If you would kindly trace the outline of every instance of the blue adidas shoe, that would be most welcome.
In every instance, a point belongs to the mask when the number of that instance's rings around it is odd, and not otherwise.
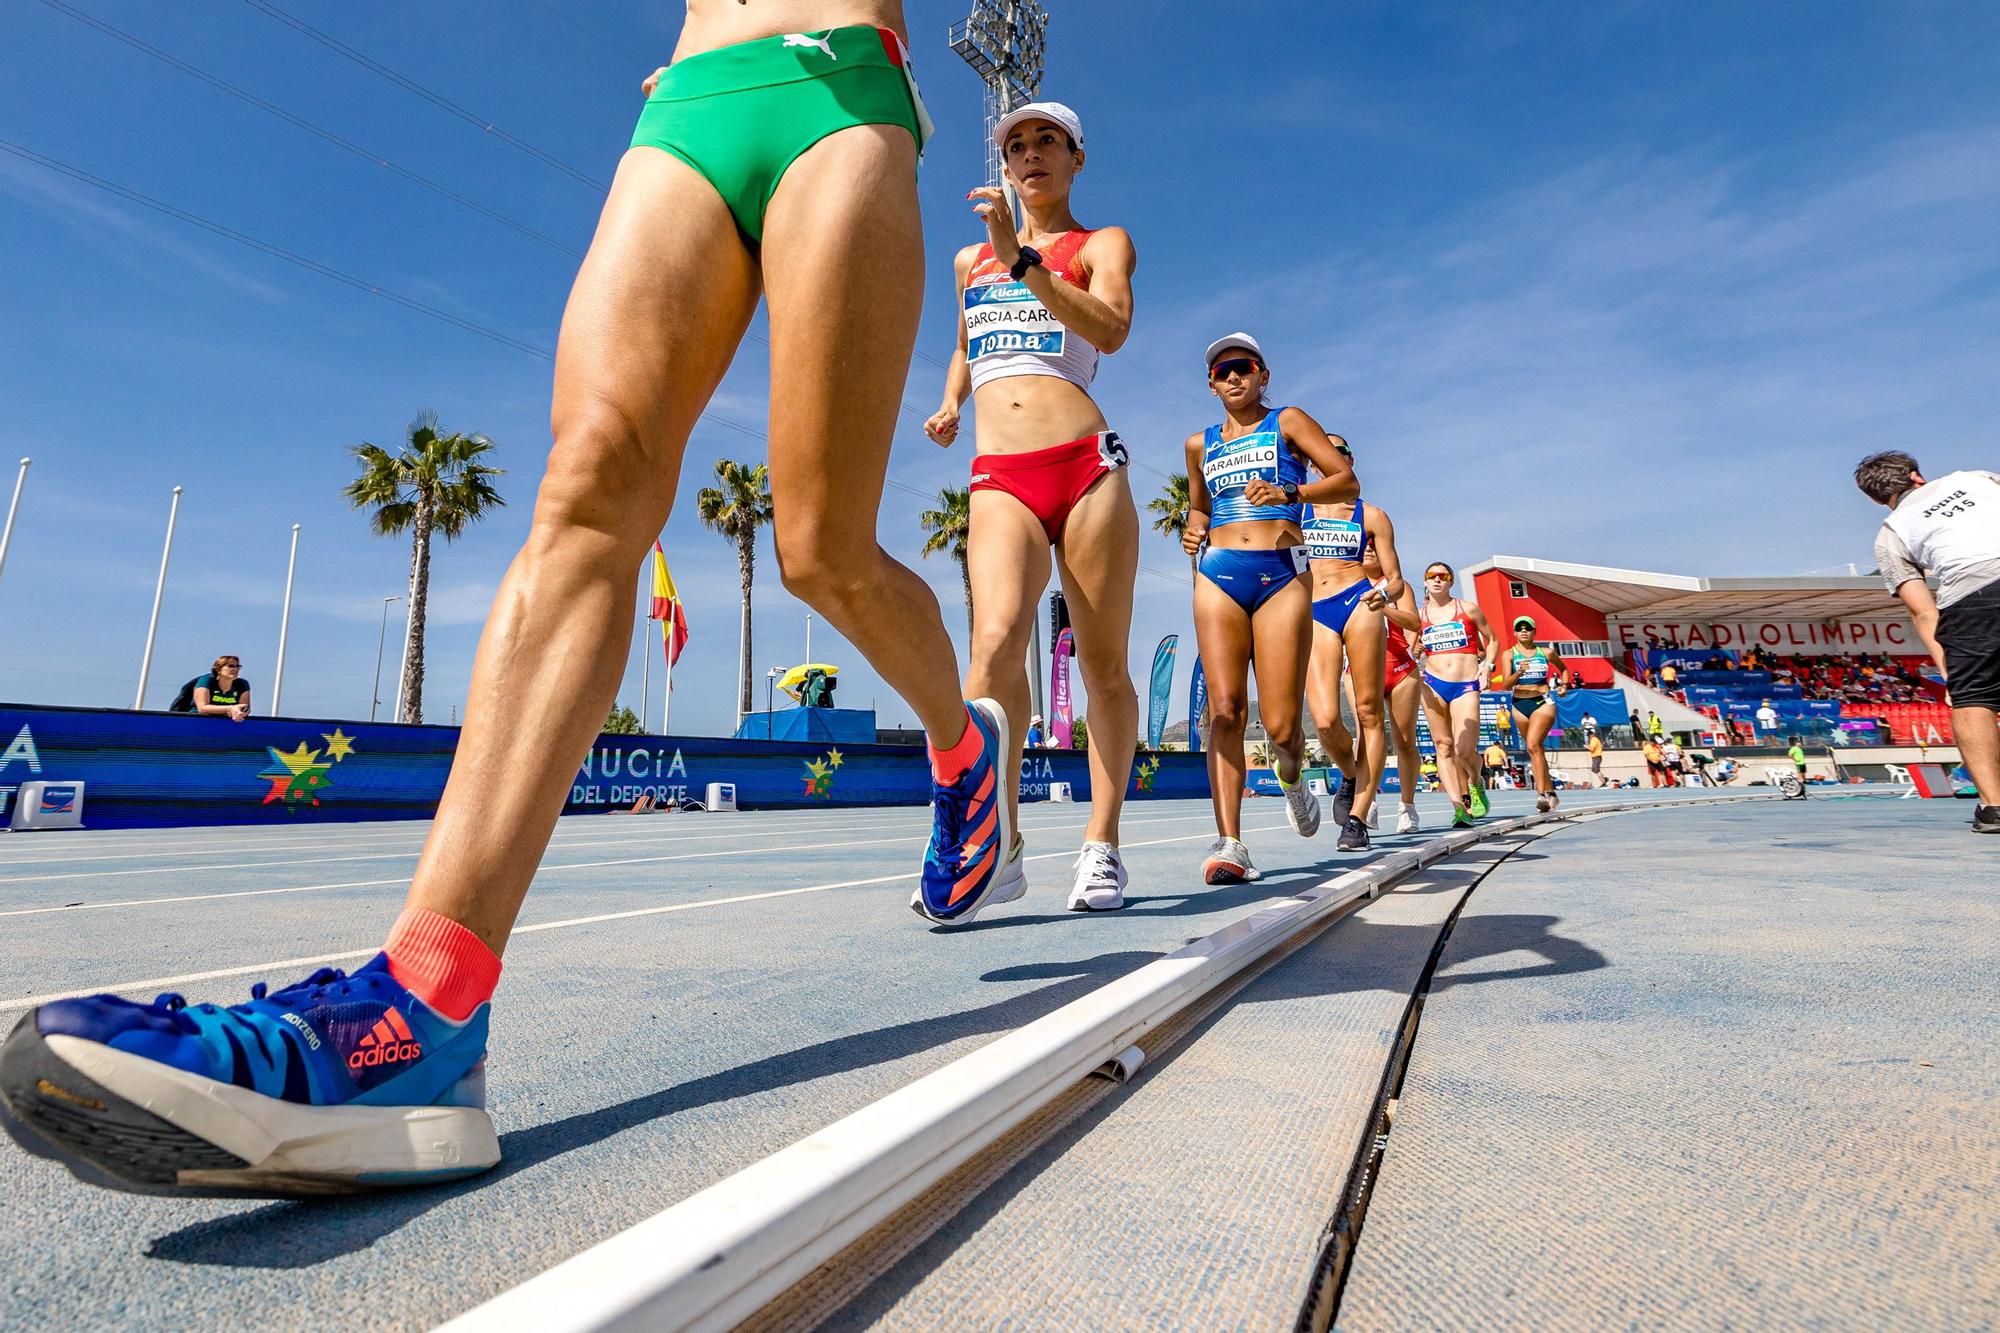
[[[1025,877],[1002,872],[1019,864],[1003,781],[1009,749],[1009,730],[1004,710],[990,698],[968,702],[969,725],[978,728],[984,742],[980,756],[957,781],[949,785],[933,782],[934,833],[927,849],[918,886],[911,899],[912,908],[934,924],[951,926],[967,924],[986,905],[1018,897],[1025,888]]]
[[[498,1163],[499,1145],[484,1106],[484,1059],[490,1005],[483,1004],[462,1024],[443,1018],[397,982],[380,954],[352,975],[328,968],[274,993],[256,984],[249,1002],[223,1008],[164,995],[148,1006],[107,995],[45,1003],[22,1019],[0,1048],[0,1119],[24,1148],[58,1160],[88,1182],[147,1194],[318,1194],[437,1182],[479,1173]]]

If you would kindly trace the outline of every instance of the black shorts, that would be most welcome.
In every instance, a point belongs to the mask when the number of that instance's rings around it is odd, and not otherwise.
[[[1944,653],[1950,701],[1954,707],[1978,707],[2000,710],[2000,580],[1995,580],[1942,610],[1935,633]]]

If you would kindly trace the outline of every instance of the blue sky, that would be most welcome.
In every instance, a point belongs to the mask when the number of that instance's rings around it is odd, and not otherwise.
[[[1910,446],[1933,471],[1996,464],[2000,336],[2000,10],[1989,4],[1102,5],[1053,0],[1046,92],[1081,112],[1090,154],[1075,203],[1085,225],[1124,224],[1140,250],[1134,336],[1100,373],[1098,399],[1135,450],[1142,501],[1211,413],[1198,356],[1210,337],[1246,326],[1272,355],[1275,391],[1354,443],[1366,495],[1398,520],[1406,562],[1505,553],[1713,575],[1829,572],[1868,558],[1876,514],[1846,478],[1862,452]],[[0,504],[21,455],[35,460],[0,594],[0,699],[120,706],[132,701],[171,487],[186,487],[148,702],[154,708],[220,651],[240,653],[267,706],[291,524],[304,525],[284,698],[288,714],[366,716],[381,598],[404,589],[407,543],[373,538],[340,498],[353,441],[393,444],[420,407],[497,441],[508,507],[435,558],[426,715],[444,721],[463,697],[480,620],[527,521],[548,440],[549,364],[0,152]],[[37,2],[0,11],[0,139],[545,349],[602,195],[234,0],[170,9],[133,0],[64,1],[539,233],[539,240],[433,195]],[[615,0],[316,4],[281,6],[590,177],[608,180],[639,108],[638,80],[672,50],[680,7]],[[892,477],[927,493],[964,482],[970,448],[941,452],[921,437],[953,335],[949,256],[979,234],[961,199],[982,169],[978,83],[943,43],[962,3],[907,6],[920,79],[939,130],[922,172],[931,282]],[[695,522],[691,499],[717,457],[751,457],[755,442],[707,425],[695,433],[667,543],[695,631],[674,700],[676,731],[726,732],[733,721],[737,586],[733,551]],[[1193,654],[1184,558],[1149,533],[1132,640],[1137,677],[1161,633],[1182,633],[1181,692]],[[766,538],[755,599],[757,668],[801,660],[804,608],[781,590]],[[931,581],[962,644],[964,617],[955,567],[918,559],[917,498],[890,490],[881,537]],[[841,701],[908,718],[853,652],[816,625],[813,656],[847,666]],[[746,343],[715,410],[761,427],[766,381],[762,347]],[[620,698],[637,704],[637,647]]]

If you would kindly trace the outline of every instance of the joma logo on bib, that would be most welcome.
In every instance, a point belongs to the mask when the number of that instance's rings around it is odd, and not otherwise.
[[[1066,329],[1022,282],[1004,281],[968,287],[965,293],[965,318],[969,360],[1002,353],[1026,353],[1057,358],[1063,352]]]

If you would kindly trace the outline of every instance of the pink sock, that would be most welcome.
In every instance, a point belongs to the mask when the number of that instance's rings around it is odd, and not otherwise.
[[[948,785],[963,776],[978,758],[983,747],[981,731],[974,723],[968,707],[965,727],[962,737],[949,748],[941,750],[927,743],[933,773],[938,782]]]
[[[455,1022],[462,1022],[494,994],[502,967],[500,958],[473,932],[456,921],[424,909],[406,908],[392,929],[385,948],[392,976],[426,1004]]]

